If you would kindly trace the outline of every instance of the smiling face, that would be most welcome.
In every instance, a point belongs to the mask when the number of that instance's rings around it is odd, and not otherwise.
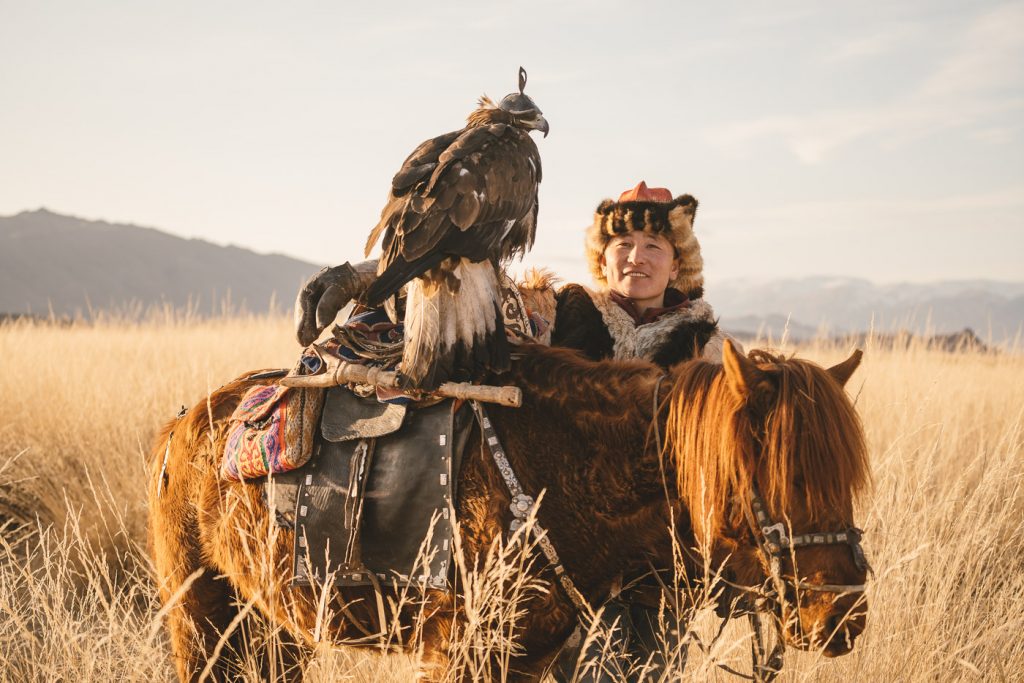
[[[673,247],[667,238],[661,235],[640,231],[634,231],[611,238],[605,248],[601,261],[602,268],[610,290],[634,301],[641,312],[653,307],[661,307],[664,302],[664,295],[668,285],[678,274],[678,265]]]

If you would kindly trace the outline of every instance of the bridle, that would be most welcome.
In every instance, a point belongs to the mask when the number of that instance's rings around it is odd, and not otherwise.
[[[849,546],[855,564],[860,571],[873,574],[861,544],[862,530],[853,527],[837,532],[810,532],[791,536],[785,524],[773,521],[755,485],[750,498],[750,507],[744,507],[745,517],[769,569],[769,578],[773,584],[776,593],[784,600],[786,579],[781,575],[781,563],[786,554],[798,548],[825,545],[845,544]],[[866,592],[866,584],[812,584],[798,578],[793,583],[794,589],[845,594]]]
[[[797,548],[821,545],[846,544],[850,547],[856,566],[862,571],[873,574],[860,542],[862,533],[856,526],[840,532],[812,532],[791,536],[785,524],[773,521],[755,485],[750,497],[750,505],[743,508],[748,525],[768,568],[765,581],[761,586],[743,586],[720,576],[718,580],[743,596],[728,606],[716,635],[709,645],[705,645],[698,640],[697,644],[706,654],[710,653],[715,642],[720,638],[732,616],[745,613],[748,618],[753,635],[751,646],[753,675],[747,675],[721,663],[716,663],[717,667],[744,679],[766,683],[773,681],[782,670],[785,648],[784,638],[778,637],[770,652],[766,652],[762,632],[762,613],[779,610],[780,616],[788,602],[787,581],[798,595],[800,590],[836,593],[842,595],[866,592],[866,584],[812,584],[798,578],[789,582],[781,573],[782,559]],[[719,599],[724,600],[725,596],[720,594]],[[746,598],[754,596],[753,602]]]
[[[752,485],[749,507],[743,506],[744,515],[756,542],[766,561],[769,571],[766,581],[773,584],[772,588],[781,599],[785,600],[784,580],[781,574],[781,563],[786,553],[798,548],[820,545],[849,544],[855,564],[863,572],[874,575],[861,545],[862,531],[854,526],[839,532],[810,532],[790,537],[786,525],[772,520],[756,485]],[[812,584],[796,579],[794,587],[800,590],[846,594],[866,592],[866,584]],[[660,403],[660,386],[667,375],[661,375],[655,382],[653,393],[653,433],[658,453],[662,452],[664,446],[657,420]],[[763,597],[773,597],[762,592]]]
[[[783,558],[796,548],[820,545],[846,544],[850,546],[856,566],[862,571],[873,574],[860,543],[862,531],[854,527],[838,532],[813,532],[790,536],[785,524],[773,521],[755,485],[751,493],[750,506],[742,506],[752,535],[765,561],[765,581],[760,585],[743,585],[721,575],[714,579],[726,589],[716,597],[725,608],[725,612],[719,612],[722,621],[714,637],[706,644],[691,634],[698,647],[710,657],[715,644],[720,639],[733,616],[747,615],[752,633],[751,648],[753,675],[748,675],[720,662],[715,662],[715,666],[740,678],[765,683],[773,681],[782,670],[785,648],[784,638],[778,638],[770,651],[766,652],[764,641],[762,614],[779,611],[780,615],[788,600],[787,582],[798,595],[800,591],[832,592],[842,595],[866,592],[866,584],[812,584],[800,579],[790,580],[782,575],[781,567]],[[698,564],[703,560],[683,545],[682,549],[691,562]],[[740,595],[729,601],[729,592]]]

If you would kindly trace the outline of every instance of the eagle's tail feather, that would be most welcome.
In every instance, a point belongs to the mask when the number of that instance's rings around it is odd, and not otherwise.
[[[493,266],[489,262],[473,263],[464,259],[453,272],[461,279],[458,296],[445,286],[427,286],[419,279],[411,281],[406,293],[405,344],[400,374],[402,387],[431,390],[446,381],[467,377],[456,377],[456,373],[475,377],[487,370],[501,372],[510,368],[510,349],[506,338],[500,304],[500,291]]]
[[[442,336],[440,311],[446,302],[440,302],[439,298],[447,292],[442,288],[431,288],[434,295],[429,295],[425,290],[423,282],[415,278],[409,284],[406,294],[406,303],[404,323],[404,346],[400,377],[400,385],[406,388],[418,388],[431,389],[443,383],[446,367],[451,360],[444,357],[441,351],[441,340]]]

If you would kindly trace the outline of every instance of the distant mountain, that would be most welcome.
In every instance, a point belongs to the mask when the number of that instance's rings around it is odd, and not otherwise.
[[[200,313],[218,312],[228,296],[233,307],[243,306],[248,311],[266,311],[273,300],[281,307],[290,308],[299,285],[320,266],[278,254],[265,255],[234,246],[221,246],[197,239],[184,239],[150,228],[99,221],[89,221],[40,209],[0,218],[0,313],[21,313],[73,315],[100,309],[167,303],[179,308],[190,304]]]
[[[0,314],[47,314],[51,308],[59,316],[128,305],[170,304],[177,307],[194,306],[201,313],[217,312],[228,295],[233,305],[252,311],[266,311],[272,300],[289,309],[300,284],[320,266],[278,254],[263,255],[238,247],[217,245],[198,239],[184,239],[151,228],[80,219],[41,209],[0,218]],[[1024,323],[1024,282],[1012,283],[981,280],[879,285],[857,278],[812,277],[796,279],[766,280],[742,279],[708,283],[707,295],[726,330],[748,336],[760,333],[780,340],[784,329],[790,339],[807,339],[820,333],[835,334],[900,330],[947,334],[971,328],[983,339],[1001,340],[1016,335]]]
[[[721,315],[720,324],[730,334],[744,339],[763,338],[770,338],[775,341],[780,341],[784,335],[787,339],[798,340],[811,339],[817,336],[821,330],[813,326],[806,325],[780,314],[732,316],[722,315],[720,307],[714,303],[715,312]]]
[[[769,280],[731,280],[707,286],[707,294],[726,329],[751,333],[761,330],[778,340],[788,320],[790,338],[807,338],[821,331],[830,333],[861,332],[873,328],[884,333],[900,329],[950,334],[970,327],[983,338],[1002,340],[1016,335],[1024,325],[1024,282],[1013,283],[982,280],[947,281],[932,283],[875,284],[860,278],[809,277],[797,279]]]

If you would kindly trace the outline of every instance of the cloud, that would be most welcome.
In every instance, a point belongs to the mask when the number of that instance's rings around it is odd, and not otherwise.
[[[848,222],[854,223],[874,217],[883,217],[890,222],[901,222],[913,219],[923,219],[941,216],[943,220],[962,221],[962,216],[953,217],[952,214],[967,212],[978,214],[986,212],[1016,213],[1024,210],[1024,184],[984,192],[953,194],[943,196],[913,199],[877,199],[798,202],[743,209],[702,209],[704,225],[724,224],[749,226],[749,230],[760,230],[765,223],[789,223],[801,230],[813,225],[815,230],[828,230],[828,226]],[[986,223],[979,223],[974,229],[984,229]]]
[[[986,144],[995,145],[1011,144],[1019,135],[1022,127],[1019,125],[1010,125],[1008,126],[996,126],[978,129],[970,133],[971,138]]]
[[[905,45],[920,34],[921,30],[918,25],[906,23],[899,23],[891,26],[879,32],[853,38],[842,43],[830,54],[823,59],[827,62],[843,62],[875,57],[892,52]]]
[[[1020,87],[1024,71],[1024,3],[1014,3],[999,7],[983,15],[970,26],[959,50],[940,67],[921,87],[917,94],[918,98],[954,98],[982,91]]]
[[[991,116],[1024,110],[1024,98],[1018,94],[1024,81],[1024,32],[1019,30],[1024,23],[1024,2],[997,7],[980,16],[967,28],[952,54],[916,87],[906,94],[878,104],[821,111],[797,115],[781,115],[714,126],[708,132],[708,139],[722,149],[734,153],[742,153],[755,141],[765,138],[781,139],[798,160],[807,164],[817,164],[837,149],[870,135],[888,136],[900,144],[946,129],[974,125]],[[848,58],[886,50],[892,46],[894,38],[888,35],[849,44],[831,58]],[[989,136],[995,142],[1004,141],[1013,130],[1003,128],[1000,136]]]

